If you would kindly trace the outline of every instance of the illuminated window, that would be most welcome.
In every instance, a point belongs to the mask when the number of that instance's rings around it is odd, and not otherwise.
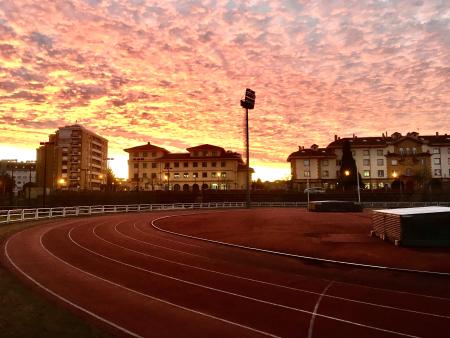
[[[180,179],[180,173],[174,173],[174,178],[178,179],[179,177]]]
[[[304,160],[303,162],[304,166],[309,166],[310,164],[310,160]]]
[[[396,159],[392,159],[391,162],[391,163],[393,166],[398,165],[398,161]]]
[[[365,177],[370,177],[370,171],[368,170],[364,170],[363,175]]]
[[[192,174],[193,178],[198,178],[198,174],[199,173],[195,172]]]
[[[221,172],[221,177],[223,178],[227,177],[227,173],[225,172]]]
[[[211,175],[211,177],[215,178],[216,176],[217,178],[216,172],[212,172]]]
[[[310,171],[304,171],[304,177],[310,177]]]
[[[437,176],[441,176],[441,170],[439,169],[435,169],[434,171],[434,175]]]
[[[440,153],[440,149],[438,148],[433,148],[433,153],[435,154],[439,154]]]
[[[183,176],[185,178],[189,178],[189,174],[188,173],[184,173]]]
[[[433,162],[435,165],[440,165],[441,163],[441,162],[440,158],[435,158],[434,157]]]

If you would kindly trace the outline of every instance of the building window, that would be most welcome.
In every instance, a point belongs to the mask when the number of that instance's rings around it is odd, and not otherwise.
[[[328,166],[329,165],[329,161],[327,160],[323,160],[322,163],[323,166]]]
[[[143,152],[143,157],[147,157],[148,155],[148,153],[147,152]]]
[[[363,150],[363,155],[365,156],[369,156],[370,155],[369,150]]]
[[[157,155],[156,152],[152,152],[151,156],[154,157],[158,156]]]
[[[401,156],[402,155],[404,154],[404,148],[399,148],[399,152]]]
[[[213,162],[211,163],[212,167],[216,167],[217,166],[217,162]]]
[[[304,166],[309,166],[310,164],[310,160],[304,160],[303,162]]]
[[[336,164],[337,166],[341,166],[342,162],[341,160],[336,160]]]
[[[143,163],[142,167],[145,169],[147,168],[147,163]]]
[[[156,163],[152,163],[152,168],[156,168],[157,166],[157,164]]]
[[[198,162],[193,162],[193,167],[198,167]]]
[[[203,178],[207,178],[207,172],[202,172],[202,176]]]
[[[202,167],[205,167],[203,168],[207,167],[207,162],[202,162]]]
[[[328,177],[329,175],[329,171],[328,170],[324,170],[323,173],[322,177],[323,176],[324,177]]]
[[[392,165],[394,166],[398,165],[398,161],[396,159],[392,159],[391,162]]]
[[[216,172],[212,172],[211,175],[212,179],[213,178],[217,177]]]
[[[139,153],[138,152],[134,152],[136,153],[133,153],[133,157],[139,157]]]
[[[174,162],[174,166],[175,168],[179,168],[179,162]]]
[[[198,174],[199,173],[195,172],[192,174],[193,178],[198,178]]]
[[[156,173],[152,173],[151,176],[152,179],[154,179],[158,176],[157,175]]]
[[[186,169],[188,166],[188,162],[184,162],[183,165]]]
[[[370,177],[370,171],[368,170],[364,170],[363,175],[365,177]]]
[[[221,167],[225,167],[226,166],[226,162],[222,161],[221,163]]]
[[[139,163],[134,163],[134,168],[139,168]]]
[[[226,178],[227,177],[227,173],[225,172],[221,172],[221,176],[222,178]]]
[[[448,164],[450,164],[450,157],[448,160]]]
[[[310,177],[310,171],[304,171],[304,177]]]
[[[193,154],[194,157],[198,157],[198,152],[196,151],[194,151]]]
[[[366,166],[370,166],[370,159],[363,159],[363,165]]]
[[[439,169],[435,169],[434,171],[434,175],[437,176],[441,176],[441,170]]]
[[[383,156],[383,149],[377,149],[377,156]]]
[[[433,148],[433,154],[439,154],[440,153],[440,149],[438,148]]]
[[[139,178],[138,173],[134,173],[134,179],[138,179]]]
[[[448,149],[448,154],[450,154],[450,146]]]
[[[411,168],[406,168],[406,175],[408,176],[412,176],[413,172]]]
[[[171,168],[170,167],[170,163],[168,162],[167,162],[164,164],[164,168],[167,169]]]
[[[212,151],[211,155],[212,153],[212,156],[217,156],[217,152],[216,151]]]
[[[377,165],[379,166],[383,166],[384,164],[384,159],[377,159]]]
[[[435,165],[440,165],[441,163],[441,162],[440,158],[435,158],[434,157],[433,162]]]
[[[147,178],[147,173],[143,173],[143,178]]]
[[[416,147],[412,148],[412,153],[415,155],[417,153],[417,149],[415,148]]]
[[[184,173],[183,176],[185,178],[189,178],[189,174],[188,173]]]
[[[174,173],[174,178],[178,179],[179,177],[180,179],[180,173]]]
[[[384,170],[379,170],[377,171],[378,175],[379,178],[383,178],[384,176]]]

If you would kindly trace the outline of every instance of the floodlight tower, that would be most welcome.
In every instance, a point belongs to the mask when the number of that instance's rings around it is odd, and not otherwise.
[[[254,109],[255,101],[256,96],[254,91],[248,88],[247,87],[244,100],[241,100],[240,103],[243,108],[245,108],[246,114],[246,144],[246,192],[246,204],[247,208],[250,208],[251,199],[250,198],[250,186],[251,182],[250,177],[250,169],[249,162],[250,158],[249,151],[249,122],[248,109]]]

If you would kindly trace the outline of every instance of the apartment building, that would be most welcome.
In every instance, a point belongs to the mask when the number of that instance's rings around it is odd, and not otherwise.
[[[0,160],[0,174],[8,174],[13,180],[13,193],[16,195],[23,190],[25,183],[32,183],[36,182],[36,161],[19,161],[16,159],[12,159],[10,160]]]
[[[225,190],[246,188],[246,167],[240,154],[231,151],[227,151],[222,147],[206,144],[188,148],[186,153],[172,153],[165,149],[152,144],[148,142],[147,144],[123,150],[129,154],[128,167],[128,177],[133,190],[157,190],[192,191],[208,189]]]
[[[308,183],[312,186],[318,186],[330,189],[335,189],[341,163],[343,146],[346,141],[350,141],[353,157],[362,180],[361,185],[367,189],[378,189],[388,187],[396,180],[400,181],[406,189],[413,190],[421,187],[432,179],[438,179],[447,184],[450,177],[450,138],[447,134],[421,135],[416,132],[410,132],[405,135],[396,132],[391,135],[383,134],[378,137],[359,137],[355,135],[350,138],[341,138],[336,135],[333,141],[325,148],[320,148],[314,144],[309,150],[302,147],[297,151],[289,155],[287,160],[291,165],[292,180],[295,189],[304,189]]]
[[[77,191],[82,190],[101,190],[106,182],[108,145],[108,141],[104,138],[78,124],[58,128],[55,134],[49,135],[49,142],[42,142],[40,147],[37,150],[37,181],[40,186],[44,186],[44,179],[46,188],[52,190],[56,189]]]

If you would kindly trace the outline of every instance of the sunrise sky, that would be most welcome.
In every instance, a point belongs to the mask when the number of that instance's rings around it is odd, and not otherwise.
[[[116,158],[111,165],[119,177],[127,177],[126,153],[122,150],[148,141],[172,151],[184,151],[187,147],[208,143],[243,152],[243,112],[238,103],[248,86],[256,91],[256,107],[250,114],[251,164],[256,170],[255,178],[272,179],[287,177],[290,170],[285,158],[300,145],[310,146],[313,142],[326,147],[336,133],[342,137],[354,134],[369,136],[416,130],[423,134],[450,132],[450,0],[271,1],[165,1],[126,0],[112,1],[90,0],[15,1],[1,0],[0,8],[0,158],[35,159],[35,148],[60,126],[78,122],[109,140],[109,156]]]

